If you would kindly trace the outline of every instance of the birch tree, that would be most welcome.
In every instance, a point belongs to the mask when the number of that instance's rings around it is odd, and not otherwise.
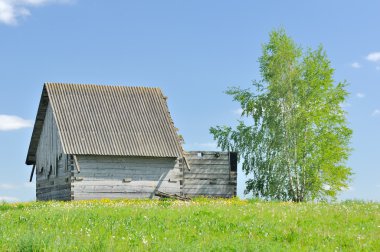
[[[345,82],[335,83],[333,79],[334,70],[321,45],[315,50],[304,50],[300,47],[281,29],[270,33],[269,43],[263,45],[262,55],[259,59],[261,80],[253,82],[252,89],[242,89],[238,87],[229,88],[226,93],[239,103],[242,109],[242,116],[252,120],[240,120],[236,128],[225,126],[212,127],[210,131],[219,146],[224,150],[237,151],[242,162],[242,168],[246,175],[252,174],[252,178],[246,181],[246,194],[252,193],[256,197],[261,197],[266,199],[289,200],[296,202],[318,199],[336,198],[337,193],[348,186],[351,170],[346,164],[350,151],[349,143],[352,132],[347,126],[345,112],[341,106],[348,94]],[[253,121],[249,125],[246,121]]]

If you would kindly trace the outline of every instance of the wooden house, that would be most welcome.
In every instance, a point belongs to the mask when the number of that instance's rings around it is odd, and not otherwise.
[[[223,197],[231,197],[236,195],[236,153],[220,152],[184,152],[181,145],[167,106],[166,98],[158,88],[47,83],[43,88],[26,161],[26,165],[33,165],[30,181],[36,173],[36,200],[74,200],[104,198],[153,198],[156,191],[187,196],[201,195]]]

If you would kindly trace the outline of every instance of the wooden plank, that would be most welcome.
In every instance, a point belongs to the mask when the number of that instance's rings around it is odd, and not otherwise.
[[[70,185],[57,185],[59,186],[49,187],[41,188],[37,188],[36,191],[37,194],[42,193],[54,192],[57,191],[57,192],[61,190],[70,189]]]
[[[233,180],[225,179],[209,179],[205,180],[193,179],[186,179],[184,183],[184,186],[199,185],[210,185],[211,181],[212,182],[218,185],[229,185],[230,183],[234,183],[234,181]]]
[[[96,170],[97,172],[101,171],[106,173],[110,171],[121,172],[130,171],[128,172],[143,173],[158,173],[171,170],[174,169],[179,169],[179,167],[174,167],[176,166],[170,167],[169,166],[163,167],[135,167],[127,166],[123,165],[117,166],[96,166],[96,167],[85,165],[81,165],[81,171],[92,171]]]
[[[215,173],[207,173],[209,174],[201,173],[185,173],[184,176],[185,181],[188,179],[231,179],[235,179],[236,175],[225,174]]]
[[[84,193],[131,193],[131,192],[135,193],[139,192],[146,193],[152,193],[156,190],[159,190],[170,193],[175,193],[180,194],[181,190],[180,187],[180,183],[172,183],[168,181],[132,181],[128,183],[124,183],[121,181],[106,180],[96,181],[90,181],[85,180],[81,181],[75,181],[71,183],[72,191],[76,194],[77,192]]]
[[[94,194],[101,193],[99,194],[106,193],[152,193],[156,191],[156,189],[168,193],[179,194],[181,190],[180,190],[179,186],[178,188],[170,187],[161,187],[155,188],[157,187],[137,186],[130,187],[122,186],[76,186],[71,189],[75,196],[78,193],[92,193],[90,194],[96,193]]]
[[[145,157],[135,157],[113,156],[106,156],[84,155],[78,155],[78,160],[81,164],[82,166],[82,163],[97,164],[109,164],[116,163],[137,164],[171,164],[171,166],[175,166],[176,159],[174,158],[162,158],[156,157],[158,158],[152,157],[153,158]]]
[[[180,174],[173,174],[164,176],[162,175],[145,175],[135,174],[137,175],[125,174],[120,173],[118,174],[89,174],[85,174],[81,173],[81,177],[85,180],[97,180],[99,181],[104,179],[107,180],[118,180],[122,181],[125,178],[130,178],[134,181],[148,180],[153,181],[167,181],[170,179],[177,180],[182,179],[182,175]]]
[[[175,163],[147,163],[149,164],[142,163],[138,163],[118,162],[111,162],[103,163],[105,162],[93,163],[86,162],[80,161],[80,165],[82,169],[100,169],[98,168],[105,169],[171,169],[175,167]]]
[[[35,165],[36,167],[35,163],[32,168],[32,169],[29,182],[32,182],[33,177],[35,169]]]
[[[186,190],[194,190],[194,191],[199,190],[203,190],[220,191],[234,191],[235,187],[235,185],[223,184],[225,185],[213,184],[215,185],[207,184],[209,185],[202,184],[200,185],[184,185],[183,188],[184,192]]]
[[[86,178],[92,178],[117,179],[121,180],[127,177],[131,178],[134,180],[167,180],[170,178],[177,179],[181,174],[180,169],[170,169],[162,170],[159,172],[153,172],[157,170],[130,170],[116,169],[118,170],[113,169],[107,170],[109,169],[94,169],[88,170],[82,169],[80,176]]]
[[[223,169],[229,171],[230,171],[229,166],[229,164],[228,163],[222,164],[216,164],[210,163],[212,164],[206,163],[200,163],[198,164],[192,164],[192,168],[203,169],[201,168],[218,169]]]
[[[118,172],[114,171],[110,171],[106,173],[105,172],[91,171],[93,172],[83,171],[80,176],[84,177],[84,178],[88,177],[101,178],[108,178],[112,177],[113,178],[117,178],[121,180],[126,177],[142,177],[147,176],[159,179],[162,175],[165,175],[165,173],[159,173],[153,174],[155,173],[142,172],[136,173],[132,173],[125,171],[126,172],[120,171]]]
[[[44,195],[65,195],[69,196],[70,194],[71,189],[69,188],[62,188],[58,190],[50,190],[42,191],[38,190],[36,193],[37,196]]]
[[[217,165],[215,164],[222,165],[229,165],[228,161],[224,160],[204,160],[199,159],[195,160],[189,160],[189,164],[192,165],[197,165],[195,164],[204,165]]]
[[[65,178],[70,178],[70,174],[68,173],[64,174],[63,174],[60,176],[55,178],[49,179],[39,179],[41,180],[37,181],[37,185],[38,183],[43,184],[47,184],[51,182],[51,181],[58,182],[56,183],[61,182],[63,182],[67,179]]]
[[[206,166],[196,167],[192,166],[192,170],[190,171],[184,170],[184,174],[194,174],[198,173],[209,174],[207,173],[215,174],[219,173],[220,174],[230,174],[230,173],[229,169],[226,168],[221,166],[216,168]]]
[[[80,171],[80,166],[78,160],[77,161],[77,156],[75,155],[73,155],[73,157],[75,165],[76,168],[78,173],[80,173],[81,169]]]
[[[157,176],[150,176],[146,175],[142,176],[130,176],[127,178],[131,179],[133,180],[131,181],[160,181],[167,182],[170,180],[176,180],[178,181],[182,179],[183,178],[179,173],[178,175],[169,177],[166,177],[162,179],[157,178]],[[91,176],[93,177],[85,176],[87,177],[82,177],[84,181],[102,181],[106,180],[119,181],[123,181],[124,177],[125,179],[126,177],[119,176],[117,177],[107,177],[101,176],[97,177]]]
[[[82,181],[75,181],[70,184],[73,186],[85,186],[89,185],[94,186],[100,185],[99,186],[105,185],[116,186],[124,186],[128,187],[135,186],[140,186],[155,187],[158,185],[167,187],[171,187],[176,188],[174,187],[179,187],[178,184],[180,183],[172,183],[168,181],[132,181],[128,183],[125,183],[121,181],[107,180],[96,181],[86,180],[85,179]]]
[[[74,196],[74,200],[81,200],[100,199],[106,198],[109,199],[120,199],[127,198],[131,199],[138,198],[151,198],[154,196],[153,193],[75,193]]]
[[[184,155],[183,158],[183,164],[185,169],[187,170],[191,170],[191,166],[188,160],[187,159],[186,155]]]
[[[65,189],[57,191],[41,192],[37,192],[36,195],[37,200],[51,200],[66,199],[70,199],[71,197],[70,193],[70,189]]]
[[[51,187],[55,186],[56,185],[61,185],[70,184],[70,178],[69,176],[63,177],[64,176],[56,178],[53,180],[54,179],[48,180],[41,180],[36,183],[36,188]],[[53,184],[53,185],[51,184],[52,182]],[[66,180],[67,178],[67,182]]]
[[[218,157],[217,158],[214,154],[210,155],[210,154],[208,155],[204,155],[201,157],[196,156],[198,155],[192,156],[187,156],[187,160],[191,162],[195,160],[208,160],[206,161],[215,160],[226,160],[224,161],[228,162],[228,155],[222,155]]]
[[[180,173],[180,171],[178,168],[168,169],[170,168],[149,169],[145,168],[139,169],[119,168],[85,168],[81,166],[81,176],[83,176],[82,174],[94,174],[92,173],[101,174],[125,174],[146,175],[159,175],[170,172],[173,173],[174,172]]]

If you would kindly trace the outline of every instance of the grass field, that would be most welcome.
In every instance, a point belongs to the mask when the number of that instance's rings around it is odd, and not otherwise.
[[[191,202],[147,200],[110,200],[67,202],[37,202],[12,204],[0,203],[0,251],[146,251],[297,251],[380,251],[380,203],[348,202],[332,204],[322,203],[288,203],[253,201],[233,199],[225,200],[199,199]]]

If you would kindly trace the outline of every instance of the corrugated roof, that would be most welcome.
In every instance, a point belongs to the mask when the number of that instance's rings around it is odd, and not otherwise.
[[[27,156],[26,164],[34,164],[36,152],[48,103],[51,104],[65,154],[89,155],[145,156],[160,157],[181,157],[181,146],[168,109],[165,98],[159,88],[116,86],[86,85],[52,83],[45,83]]]

